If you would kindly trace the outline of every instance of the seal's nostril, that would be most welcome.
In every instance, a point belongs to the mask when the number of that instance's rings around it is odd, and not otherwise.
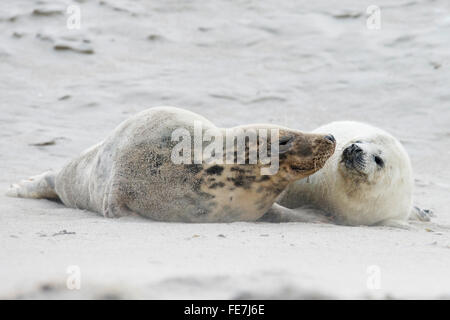
[[[350,147],[350,150],[348,150],[352,153],[357,153],[362,151],[362,150],[358,145],[354,144],[353,143]]]
[[[329,134],[325,136],[325,140],[326,139],[332,142],[333,143],[337,142],[336,141],[333,135]]]

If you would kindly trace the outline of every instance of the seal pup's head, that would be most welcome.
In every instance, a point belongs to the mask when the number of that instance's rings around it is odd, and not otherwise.
[[[393,184],[396,185],[398,180],[405,177],[404,171],[410,167],[409,160],[403,148],[397,140],[391,136],[386,134],[375,134],[371,135],[356,137],[345,144],[341,149],[339,157],[338,171],[343,178],[350,181],[356,186],[363,184],[370,185],[373,189],[377,184],[385,188]]]
[[[375,224],[388,219],[405,219],[411,211],[413,178],[409,156],[399,140],[384,130],[362,123],[345,121],[343,122],[335,122],[317,129],[332,132],[337,141],[337,150],[331,159],[319,173],[316,190],[318,189],[328,194],[323,198],[316,201],[324,210],[333,214],[338,222],[354,225],[362,224],[367,225]]]
[[[412,173],[409,157],[400,142],[390,134],[383,130],[364,123],[349,121],[340,121],[327,124],[318,128],[314,132],[331,132],[336,140],[336,151],[325,164],[323,168],[309,178],[297,181],[291,184],[278,202],[282,205],[291,208],[295,208],[307,205],[319,209],[332,217],[335,222],[350,225],[373,225],[390,219],[397,220],[406,219],[411,211],[413,182]]]

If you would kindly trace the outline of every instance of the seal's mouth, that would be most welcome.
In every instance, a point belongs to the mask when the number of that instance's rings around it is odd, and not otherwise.
[[[319,156],[313,159],[313,162],[312,160],[313,165],[307,167],[294,164],[291,164],[290,167],[294,172],[301,173],[313,173],[321,169],[325,163],[332,154],[334,152],[330,152],[330,153],[325,155]]]
[[[364,153],[362,149],[357,145],[355,144],[351,144],[351,145],[345,148],[342,153],[341,163],[343,163],[348,170],[355,170],[363,174],[366,166],[366,163],[364,157]]]
[[[297,172],[301,172],[310,171],[311,169],[312,168],[307,169],[309,168],[304,168],[297,165],[290,165],[290,167],[293,171]]]

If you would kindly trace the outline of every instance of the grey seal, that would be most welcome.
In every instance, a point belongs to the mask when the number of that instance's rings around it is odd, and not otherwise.
[[[256,221],[269,211],[279,195],[289,183],[312,174],[321,168],[333,153],[335,148],[335,140],[331,135],[317,133],[311,134],[274,125],[249,125],[234,128],[239,129],[279,129],[279,169],[274,175],[261,175],[261,170],[264,165],[259,162],[255,164],[174,163],[171,157],[178,141],[172,141],[172,133],[181,127],[194,136],[195,122],[201,123],[203,135],[208,129],[225,134],[225,129],[219,128],[203,117],[189,111],[172,107],[158,107],[145,110],[124,121],[103,141],[85,151],[57,172],[49,171],[11,186],[6,194],[17,197],[58,199],[68,207],[90,210],[102,214],[106,217],[117,217],[131,215],[138,215],[159,221],[178,222],[213,222]],[[201,147],[208,146],[204,140]],[[271,213],[277,212],[278,206]],[[249,152],[246,148],[246,159]],[[301,217],[296,218],[303,222]]]
[[[414,219],[428,221],[433,213],[429,210],[424,210],[413,206],[413,173],[409,156],[399,140],[384,130],[365,123],[350,121],[338,121],[323,125],[312,132],[329,132],[334,135],[337,141],[336,151],[329,159],[321,170],[307,178],[291,183],[277,200],[279,204],[291,209],[305,207],[311,214],[311,209],[318,209],[315,213],[325,215],[338,224],[351,225],[379,225],[408,228],[407,219]]]

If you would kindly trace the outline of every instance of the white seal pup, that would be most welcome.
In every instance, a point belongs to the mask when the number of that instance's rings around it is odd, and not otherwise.
[[[191,156],[191,139],[196,133],[196,122],[201,124],[200,133],[203,137],[211,130],[225,137],[226,129],[219,128],[201,116],[185,110],[171,107],[159,107],[143,111],[120,124],[104,141],[88,149],[57,172],[47,172],[11,186],[7,194],[11,196],[31,198],[48,198],[59,199],[68,207],[85,209],[100,213],[107,217],[115,217],[135,214],[159,221],[206,222],[255,221],[268,212],[278,196],[290,182],[307,176],[319,170],[335,150],[335,141],[332,136],[324,134],[309,134],[273,125],[254,125],[235,127],[236,139],[245,138],[245,160],[250,156],[249,149],[252,144],[261,150],[277,140],[276,149],[279,160],[279,169],[271,175],[262,174],[261,170],[267,166],[259,161],[255,164],[233,162],[224,164],[184,162],[176,165],[173,160],[174,148],[179,148],[180,141],[173,141],[173,133],[180,129],[188,134],[187,141],[188,155],[181,149],[183,156]],[[276,129],[280,139],[261,144],[261,140],[252,140],[243,129],[265,129]],[[211,145],[202,137],[199,145],[205,150]],[[228,150],[221,141],[218,148],[229,156]],[[238,153],[232,152],[231,156],[235,161]]]
[[[380,129],[364,123],[348,121],[338,121],[320,127],[312,132],[329,132],[335,137],[337,142],[336,151],[321,170],[307,178],[291,183],[276,202],[288,208],[311,207],[325,214],[338,224],[353,225],[383,225],[399,227],[407,227],[405,222],[412,214],[421,220],[428,220],[429,211],[412,207],[413,176],[409,156],[399,141],[388,133]]]

